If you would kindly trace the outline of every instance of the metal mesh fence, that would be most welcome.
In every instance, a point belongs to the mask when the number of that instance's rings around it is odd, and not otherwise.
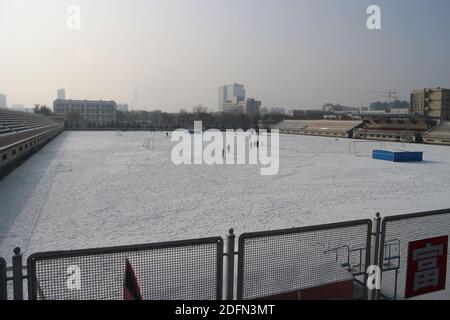
[[[192,300],[196,299],[207,300],[222,299],[223,239],[218,238],[212,238],[147,245],[73,251],[35,254],[28,258],[29,293],[29,299],[50,300],[138,300],[170,300],[181,299]]]
[[[7,298],[7,282],[6,263],[4,259],[0,257],[0,300],[6,300]]]
[[[238,299],[349,299],[362,298],[366,296],[365,283],[365,270],[370,260],[370,245],[372,226],[371,220],[359,220],[350,222],[294,229],[245,234],[241,235],[239,239],[238,284],[237,292]]]
[[[450,299],[450,275],[446,275],[447,267],[450,258],[447,254],[447,250],[430,252],[426,258],[428,265],[418,265],[419,257],[414,251],[420,252],[438,246],[442,249],[448,248],[448,240],[444,238],[450,234],[450,210],[437,211],[411,214],[399,216],[387,217],[383,219],[381,242],[380,259],[380,266],[382,266],[382,283],[380,293],[380,299],[403,299],[407,298],[422,299]],[[439,276],[441,275],[445,288],[439,288]],[[440,256],[443,263],[439,271],[438,260]],[[423,294],[424,290],[437,290],[436,292]],[[415,291],[420,294],[413,297]],[[427,281],[430,286],[426,289]]]

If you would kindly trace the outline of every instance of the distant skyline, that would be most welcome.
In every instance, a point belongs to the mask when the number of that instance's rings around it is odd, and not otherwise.
[[[262,101],[266,107],[304,108],[321,106],[328,102],[354,106],[367,106],[370,102],[385,99],[367,92],[397,90],[399,98],[409,100],[410,91],[417,88],[450,87],[450,1],[446,0],[339,0],[132,0],[0,0],[0,93],[8,96],[8,105],[19,104],[31,106],[37,103],[51,105],[56,96],[57,89],[66,88],[67,98],[113,100],[135,106],[137,92],[140,107],[172,112],[202,104],[212,110],[218,110],[217,88],[230,83],[243,83],[248,95]],[[373,3],[381,7],[382,30],[368,30],[366,26],[367,7]],[[81,30],[69,30],[67,7],[77,5],[81,10]]]

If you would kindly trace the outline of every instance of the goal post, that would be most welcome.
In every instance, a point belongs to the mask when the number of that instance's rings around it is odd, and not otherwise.
[[[373,150],[383,150],[387,149],[387,145],[386,141],[380,141],[360,140],[351,140],[349,146],[349,155],[359,157],[370,157],[372,154]]]
[[[155,141],[153,137],[148,137],[144,139],[142,146],[143,147],[150,150],[154,150],[155,148]]]

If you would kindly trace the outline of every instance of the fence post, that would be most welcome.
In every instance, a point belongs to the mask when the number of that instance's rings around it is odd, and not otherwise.
[[[227,237],[227,282],[226,299],[229,300],[233,300],[234,296],[234,273],[235,243],[235,239],[234,230],[230,228],[228,236]]]
[[[0,300],[7,300],[7,270],[6,261],[2,258],[0,256]]]
[[[13,267],[13,294],[14,300],[23,300],[23,273],[22,256],[21,251],[19,247],[14,248],[14,255],[12,259]]]
[[[378,258],[379,258],[380,240],[381,232],[380,234],[381,224],[381,220],[382,220],[379,212],[378,211],[373,219],[372,236],[372,241],[371,245],[372,249],[371,260],[371,264],[372,266],[376,266],[380,268]],[[370,290],[369,297],[370,300],[377,300],[378,298],[378,288],[374,289],[376,290]],[[381,275],[379,275],[379,280],[381,277]],[[381,269],[379,269],[380,271],[381,273]]]

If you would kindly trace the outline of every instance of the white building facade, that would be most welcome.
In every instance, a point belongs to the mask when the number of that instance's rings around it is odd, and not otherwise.
[[[218,103],[220,112],[221,110],[222,112],[225,105],[245,103],[246,97],[246,91],[244,87],[244,85],[238,84],[234,83],[236,84],[227,85],[219,88],[219,103]]]
[[[112,101],[106,101],[98,100],[100,101],[84,100],[60,100],[58,99],[53,102],[53,110],[56,115],[67,115],[70,113],[76,113],[80,114],[87,123],[92,126],[112,126],[116,121],[116,116],[117,106],[116,102]]]

